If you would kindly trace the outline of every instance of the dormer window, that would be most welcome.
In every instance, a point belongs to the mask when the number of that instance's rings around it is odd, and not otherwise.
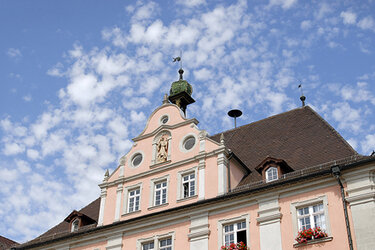
[[[262,177],[265,182],[270,182],[275,181],[283,177],[283,175],[293,171],[293,170],[284,160],[275,158],[268,156],[255,168]]]
[[[268,182],[273,181],[278,179],[278,169],[275,167],[271,167],[269,168],[265,171],[266,175],[266,181]]]
[[[79,219],[78,218],[74,220],[71,225],[71,232],[75,232],[78,231],[79,227]]]
[[[96,220],[95,220],[84,214],[75,210],[73,210],[71,214],[63,221],[65,221],[69,223],[69,227],[66,229],[69,230],[71,232],[75,232],[79,230],[79,228],[96,223]]]

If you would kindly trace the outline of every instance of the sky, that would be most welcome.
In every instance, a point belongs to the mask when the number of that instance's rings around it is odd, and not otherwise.
[[[161,105],[164,94],[168,93],[172,82],[178,80],[178,65],[171,60],[182,52],[182,65],[185,71],[184,77],[193,87],[193,97],[197,102],[188,107],[187,115],[198,119],[200,128],[212,135],[233,128],[233,121],[226,113],[233,108],[242,110],[243,114],[237,121],[237,125],[244,125],[300,106],[301,84],[307,103],[342,135],[359,154],[369,155],[375,148],[375,0],[306,1],[294,0],[225,1],[193,0],[160,1],[80,0],[51,1],[46,0],[0,0],[0,160],[0,235],[21,242],[33,239],[61,221],[74,209],[79,209],[100,196],[98,184],[102,182],[106,168],[112,171],[118,166],[118,161],[132,146],[132,139],[141,133],[152,110]]]

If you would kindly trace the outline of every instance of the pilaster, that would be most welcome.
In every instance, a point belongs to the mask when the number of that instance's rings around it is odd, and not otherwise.
[[[208,219],[208,213],[204,213],[197,215],[193,215],[190,217],[191,223],[189,230],[188,238],[190,243],[190,250],[207,250],[208,248],[208,241],[210,232],[209,228]]]
[[[259,207],[257,221],[259,225],[260,237],[260,244],[261,250],[267,250],[282,249],[280,222],[282,215],[280,212],[280,209],[278,201],[278,196],[275,196],[258,199]],[[272,235],[272,237],[268,236]]]

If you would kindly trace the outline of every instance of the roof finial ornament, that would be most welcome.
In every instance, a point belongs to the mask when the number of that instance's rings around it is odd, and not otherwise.
[[[103,182],[107,182],[109,178],[109,170],[107,169],[104,176]]]
[[[299,83],[298,88],[300,88],[301,92],[300,100],[302,101],[302,107],[306,106],[305,105],[305,102],[306,98],[303,93],[302,84],[300,80],[298,78],[298,80],[300,84]]]
[[[225,141],[224,135],[225,134],[221,133],[220,138],[220,144],[223,145],[224,145]]]
[[[180,62],[180,68],[178,72],[179,72],[180,76],[180,80],[183,80],[183,76],[182,76],[184,72],[182,68],[182,59],[181,61],[182,56],[182,52],[180,49],[180,56],[179,56],[175,58],[173,58],[173,62]]]
[[[166,94],[165,94],[163,99],[162,104],[168,104],[169,103],[168,99],[168,95]]]

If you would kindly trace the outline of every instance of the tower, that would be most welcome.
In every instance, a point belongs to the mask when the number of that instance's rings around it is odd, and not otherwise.
[[[178,81],[173,82],[171,86],[169,98],[169,101],[174,104],[176,104],[184,113],[186,117],[186,109],[187,105],[188,105],[195,102],[195,101],[191,96],[193,89],[191,85],[185,80],[183,80],[183,75],[184,71],[181,67],[178,72],[180,76]]]

